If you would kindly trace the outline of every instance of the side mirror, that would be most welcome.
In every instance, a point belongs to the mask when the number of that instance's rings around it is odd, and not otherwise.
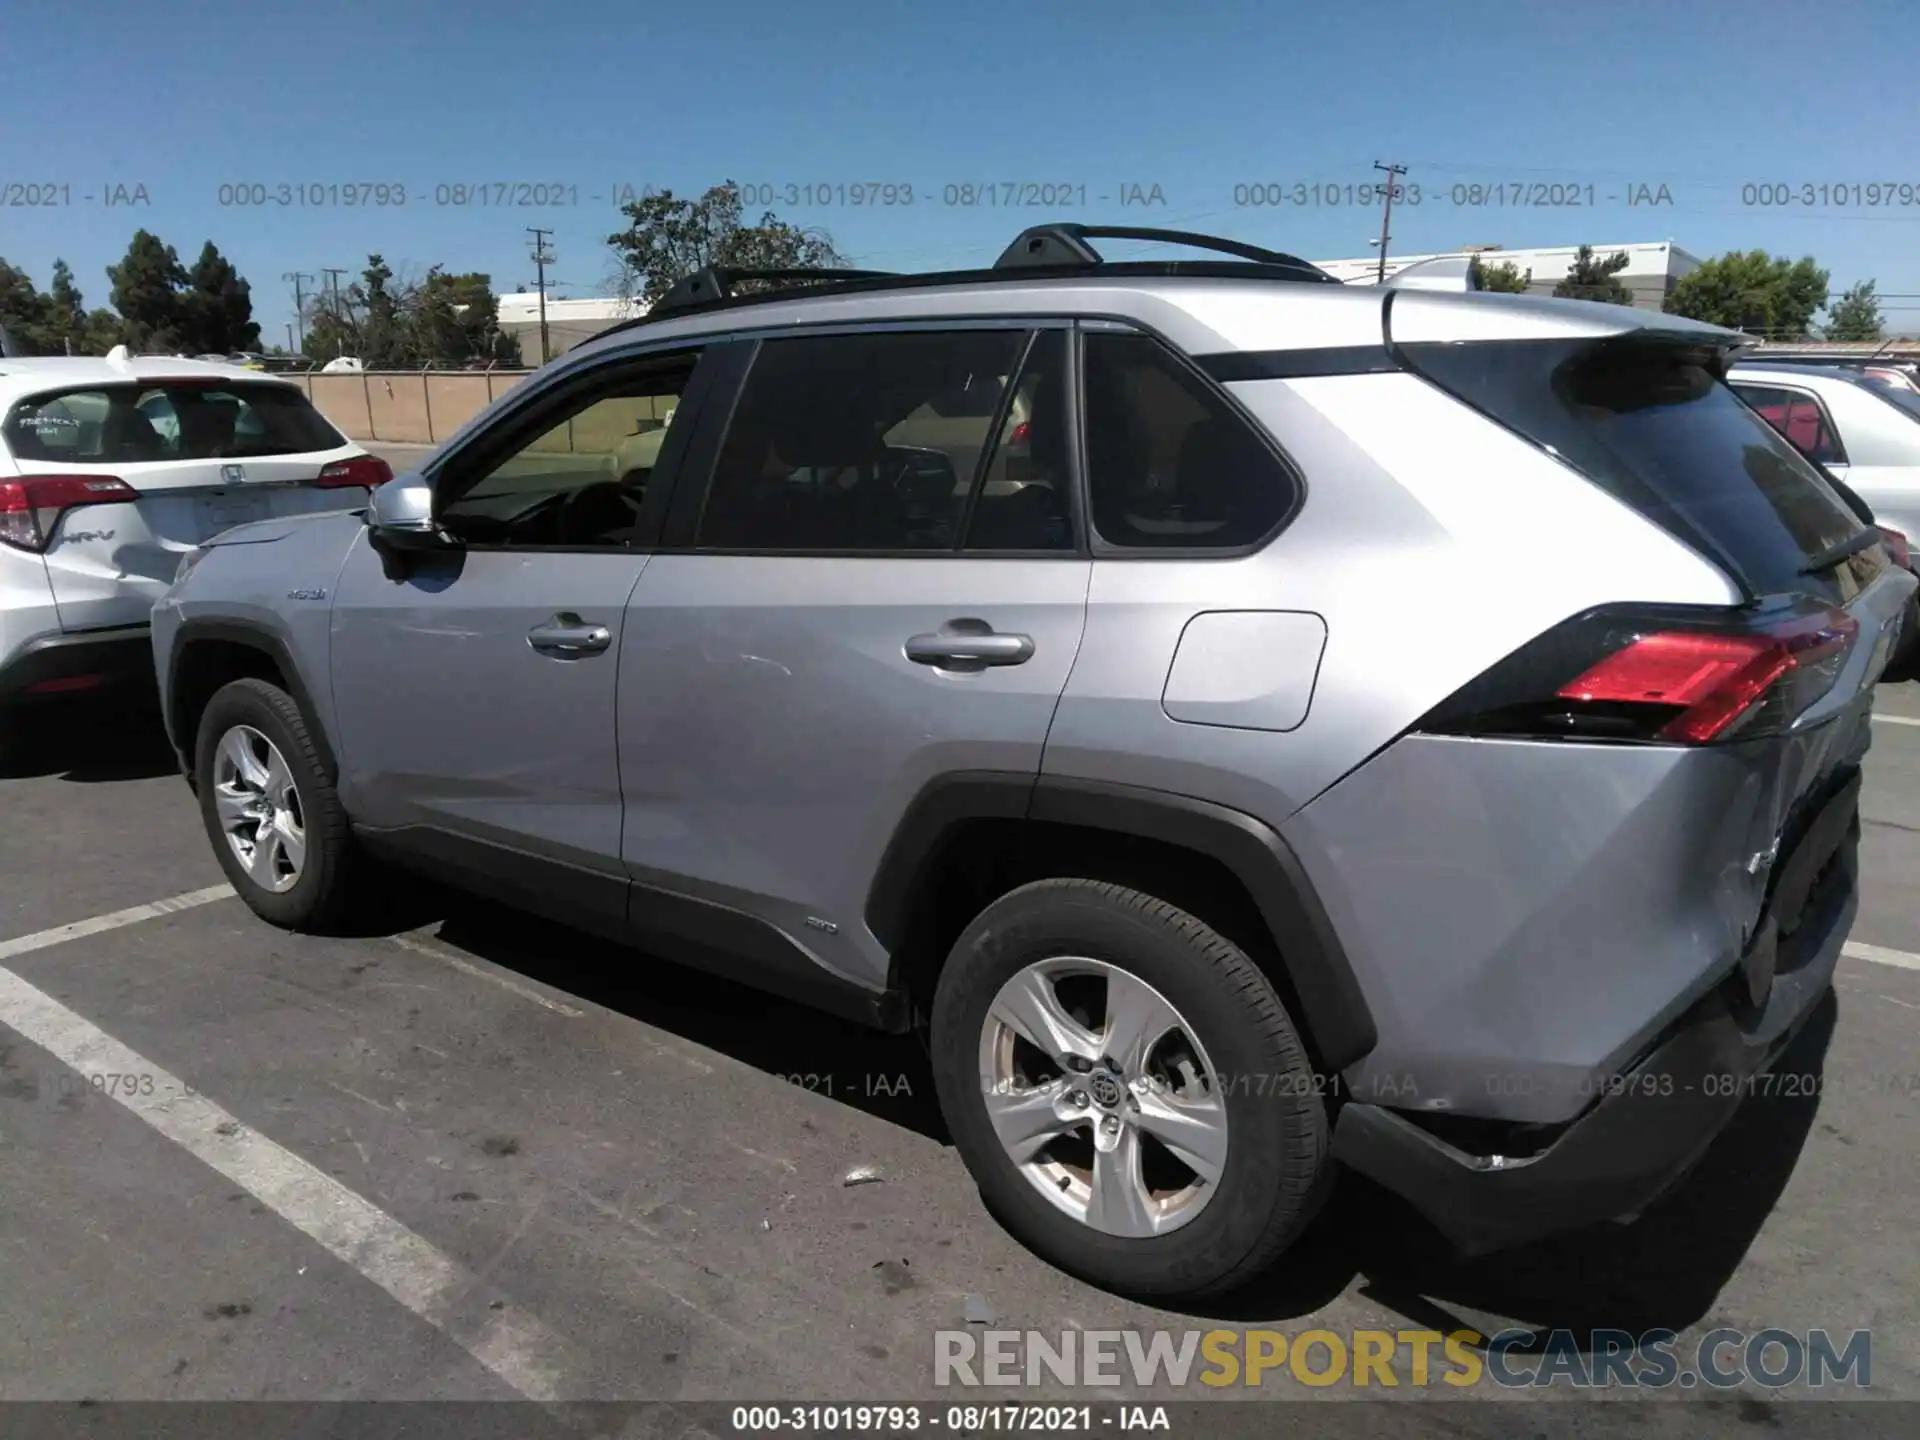
[[[408,471],[374,488],[365,520],[375,548],[390,552],[414,552],[444,550],[457,547],[458,541],[432,518],[432,486],[416,472]]]

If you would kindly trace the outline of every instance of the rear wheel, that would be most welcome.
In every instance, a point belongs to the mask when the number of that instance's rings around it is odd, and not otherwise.
[[[263,679],[241,679],[223,686],[207,704],[196,739],[195,778],[203,820],[220,864],[241,898],[262,918],[288,929],[325,931],[345,919],[354,896],[352,843],[347,819],[297,703],[287,693]]]
[[[1193,916],[1137,891],[1094,881],[1062,879],[1027,885],[990,905],[958,940],[941,975],[933,1013],[933,1058],[942,1107],[957,1145],[992,1209],[1023,1242],[1064,1268],[1095,1283],[1144,1296],[1192,1296],[1233,1288],[1269,1267],[1311,1217],[1325,1188],[1328,1117],[1301,1040],[1270,984],[1241,950]]]

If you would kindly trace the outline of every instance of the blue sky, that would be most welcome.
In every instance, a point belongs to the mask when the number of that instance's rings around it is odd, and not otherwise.
[[[107,303],[104,269],[143,225],[190,259],[211,237],[251,281],[266,340],[283,342],[293,306],[284,271],[358,270],[375,250],[399,271],[482,269],[505,291],[532,281],[526,225],[551,228],[561,295],[602,293],[618,185],[697,191],[723,178],[778,188],[878,181],[913,187],[912,205],[773,205],[783,218],[825,229],[856,262],[904,270],[985,263],[1025,224],[1056,218],[1204,228],[1322,259],[1366,255],[1380,213],[1352,204],[1236,206],[1236,186],[1368,183],[1375,159],[1404,162],[1423,202],[1395,206],[1393,250],[1673,240],[1702,257],[1737,247],[1816,256],[1836,287],[1875,278],[1896,328],[1920,333],[1920,19],[1912,0],[1724,4],[1410,3],[1065,3],[1061,0],[652,6],[624,3],[397,0],[184,10],[118,0],[11,0],[5,47],[16,58],[0,91],[0,185],[66,186],[54,207],[0,209],[0,255],[45,284],[55,256],[67,258],[90,305]],[[1852,186],[1881,180],[1907,186],[1906,205],[1745,205],[1750,184]],[[1047,182],[1086,202],[1030,209],[947,202],[951,185]],[[1453,187],[1520,182],[1594,191],[1592,208],[1529,208]],[[471,186],[544,183],[563,202],[535,209],[475,203]],[[348,207],[328,188],[361,181],[404,187],[405,206]],[[221,205],[221,186],[290,187],[293,204]],[[1672,202],[1627,208],[1625,195],[1664,184]]]

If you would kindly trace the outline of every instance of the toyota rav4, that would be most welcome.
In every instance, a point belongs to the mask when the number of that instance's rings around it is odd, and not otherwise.
[[[1143,1295],[1186,1296],[1236,1285],[1286,1252],[1345,1165],[1398,1192],[1469,1251],[1638,1213],[1688,1168],[1825,993],[1856,904],[1857,795],[1873,690],[1916,582],[1808,462],[1725,385],[1740,335],[1658,313],[1582,302],[1340,283],[1292,257],[1207,236],[1049,225],[1023,234],[993,268],[922,276],[783,273],[784,290],[737,294],[742,275],[707,271],[515,389],[357,515],[284,516],[227,531],[190,554],[153,615],[166,718],[222,866],[261,918],[294,929],[336,926],[379,876],[408,866],[886,1029],[925,1028],[949,1133],[995,1213],[1036,1251],[1088,1279]],[[1092,239],[1178,240],[1228,257],[1174,262],[1103,260]]]

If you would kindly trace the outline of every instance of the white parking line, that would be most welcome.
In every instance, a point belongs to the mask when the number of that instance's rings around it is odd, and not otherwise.
[[[105,932],[138,922],[220,900],[236,894],[230,885],[222,884],[71,923],[9,940],[0,941],[0,960],[86,936]]]
[[[1849,941],[1844,944],[1842,954],[1846,957],[1904,969],[1920,971],[1920,954],[1858,942]]]
[[[1872,716],[1875,721],[1908,726],[1920,726],[1920,717],[1909,717],[1875,711]]]
[[[435,959],[471,976],[494,984],[536,1004],[570,1018],[581,1018],[585,1013],[577,1008],[554,1000],[507,976],[492,972],[462,957],[412,934],[400,934],[389,937],[393,943],[407,950]]]
[[[228,1112],[9,969],[0,966],[0,1022],[84,1076],[104,1082],[95,1087],[245,1191],[458,1344],[514,1390],[534,1401],[557,1402],[563,1376],[585,1374],[568,1343],[534,1317],[513,1312],[502,1295],[437,1247],[293,1152],[245,1127]],[[26,953],[217,900],[234,893],[223,885],[42,931],[0,944],[0,957]],[[141,1076],[142,1087],[120,1089],[110,1077]]]

